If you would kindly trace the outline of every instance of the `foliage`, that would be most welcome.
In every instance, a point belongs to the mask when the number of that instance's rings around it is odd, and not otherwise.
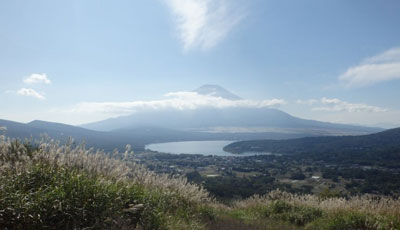
[[[11,171],[5,171],[0,181],[2,185],[0,203],[0,215],[2,220],[0,226],[7,229],[15,228],[20,229],[29,226],[35,229],[41,228],[46,229],[54,228],[79,229],[90,226],[96,229],[118,227],[121,223],[126,227],[138,225],[142,212],[144,196],[143,190],[139,187],[132,186],[128,186],[118,183],[113,184],[101,182],[98,178],[94,178],[82,173],[77,172],[66,168],[53,167],[38,163],[29,170],[16,174]]]
[[[241,216],[250,216],[244,213],[250,212],[253,218],[262,218],[262,216],[291,223],[300,226],[305,226],[306,229],[319,230],[349,230],[347,229],[367,230],[400,229],[400,204],[399,200],[386,197],[374,197],[368,196],[344,198],[340,197],[335,197],[323,199],[317,196],[311,195],[299,195],[282,192],[278,190],[269,193],[263,196],[254,196],[248,199],[235,202],[235,213]]]
[[[267,208],[265,212],[266,217],[270,217],[271,218],[285,221],[294,224],[298,226],[303,226],[321,217],[323,212],[319,209],[311,207],[300,205],[293,205],[281,200],[276,200],[271,203]]]
[[[204,212],[200,211],[205,204],[212,201],[204,190],[196,185],[188,183],[184,178],[162,175],[158,176],[140,166],[108,157],[100,152],[93,153],[93,150],[87,150],[82,146],[73,147],[69,145],[60,146],[54,142],[43,142],[34,147],[26,142],[5,140],[0,143],[0,229],[26,229],[27,227],[35,229],[82,229],[86,228],[95,229],[131,229],[137,226],[143,229],[204,229],[201,220]]]
[[[306,177],[303,173],[299,172],[295,172],[290,175],[290,179],[295,180],[304,180]]]
[[[212,194],[216,196],[220,200],[232,199],[247,198],[254,194],[262,194],[267,191],[272,190],[272,183],[274,182],[274,178],[269,176],[240,177],[233,176],[235,177],[213,178],[206,178],[203,183],[205,188]]]
[[[334,190],[332,190],[328,189],[330,188],[326,188],[317,195],[323,200],[327,200],[333,198],[339,198],[344,196],[339,192]]]
[[[395,229],[400,229],[400,222],[393,218],[384,217],[380,216],[374,216],[369,214],[353,212],[340,212],[334,214],[318,220],[307,226],[306,230],[346,230],[350,229],[355,230],[372,230]]]

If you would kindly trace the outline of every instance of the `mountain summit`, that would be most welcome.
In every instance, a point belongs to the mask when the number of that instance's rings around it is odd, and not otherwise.
[[[230,100],[238,100],[242,99],[238,96],[230,92],[222,87],[218,85],[215,85],[208,84],[204,85],[193,91],[201,95],[207,95],[217,97],[219,97]]]
[[[254,139],[271,139],[271,132],[274,137],[285,135],[292,135],[303,136],[336,135],[349,135],[366,134],[381,131],[381,129],[331,123],[308,120],[303,119],[292,116],[280,110],[265,107],[261,108],[257,108],[241,107],[232,107],[221,108],[213,107],[203,107],[195,109],[174,109],[174,108],[155,110],[140,110],[132,114],[81,125],[81,127],[99,131],[108,131],[131,130],[143,127],[161,128],[180,132],[185,131],[195,132],[202,135],[206,134],[213,135],[217,133],[226,137],[233,139],[249,139],[249,134]],[[207,84],[200,87],[192,92],[202,95],[217,97],[233,101],[242,99],[220,86]]]

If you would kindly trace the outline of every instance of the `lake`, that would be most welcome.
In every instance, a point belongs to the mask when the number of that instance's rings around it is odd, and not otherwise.
[[[198,154],[205,155],[228,156],[249,156],[266,154],[268,153],[263,153],[251,152],[240,154],[234,154],[223,151],[223,147],[235,141],[185,141],[183,142],[175,142],[159,143],[146,145],[145,148],[150,150],[155,151],[174,154]]]

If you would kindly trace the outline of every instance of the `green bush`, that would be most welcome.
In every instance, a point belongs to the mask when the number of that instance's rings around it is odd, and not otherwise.
[[[312,223],[305,228],[308,230],[362,230],[379,230],[400,229],[400,223],[398,219],[380,216],[378,216],[348,211],[343,211],[341,212],[332,214],[325,218],[322,218]]]
[[[194,216],[197,211],[197,206],[176,195],[168,195],[155,191],[147,190],[141,186],[120,182],[111,181],[101,177],[90,175],[63,167],[53,166],[46,164],[37,164],[31,168],[16,174],[11,171],[3,172],[0,178],[0,229],[24,229],[28,226],[32,229],[107,229],[134,228],[139,225],[144,229],[173,229],[170,224],[178,221],[180,225],[198,225],[196,221],[199,217]],[[210,213],[204,213],[204,216],[210,216]]]
[[[135,186],[128,186],[121,183],[108,183],[104,182],[99,178],[93,177],[64,168],[38,164],[30,169],[18,174],[12,174],[12,172],[4,173],[0,180],[1,185],[0,194],[0,228],[15,229],[23,229],[29,226],[34,229],[80,229],[86,227],[91,227],[94,229],[101,229],[113,227],[117,227],[121,225],[135,227],[140,221],[143,204],[142,204],[144,193],[142,188]]]
[[[339,198],[344,196],[338,191],[328,189],[330,188],[326,188],[318,194],[318,197],[323,200],[334,198]]]
[[[286,202],[280,200],[276,200],[271,203],[267,208],[265,212],[265,216],[273,219],[280,220],[294,224],[298,226],[303,226],[323,216],[323,212],[318,209],[310,207],[298,205],[293,205]]]

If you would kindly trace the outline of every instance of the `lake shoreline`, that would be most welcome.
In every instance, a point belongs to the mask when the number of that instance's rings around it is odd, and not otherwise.
[[[216,140],[218,141],[212,140],[214,141],[187,141],[175,142],[155,143],[146,145],[145,148],[153,151],[180,155],[178,154],[190,154],[194,155],[197,154],[206,156],[210,155],[219,156],[230,156],[239,157],[259,155],[271,155],[271,153],[252,152],[240,153],[241,154],[231,153],[223,150],[224,147],[238,140],[231,141],[221,140]]]

